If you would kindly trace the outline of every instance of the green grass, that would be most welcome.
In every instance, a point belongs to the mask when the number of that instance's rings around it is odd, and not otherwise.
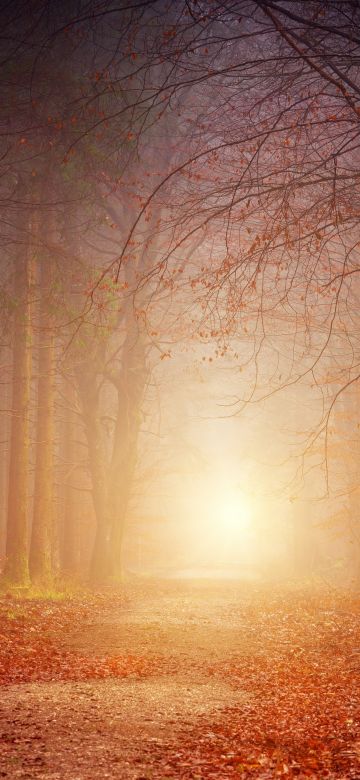
[[[0,581],[0,598],[7,597],[17,601],[34,600],[40,600],[56,602],[67,600],[86,593],[86,589],[76,583],[64,580],[45,585],[35,584],[26,586],[14,584],[3,578]]]

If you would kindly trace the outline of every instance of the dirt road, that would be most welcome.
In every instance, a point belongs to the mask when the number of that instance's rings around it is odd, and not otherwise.
[[[111,593],[78,622],[75,610],[60,629],[61,604],[50,610],[51,618],[47,639],[68,658],[75,659],[75,673],[63,680],[56,670],[43,679],[32,672],[28,680],[4,685],[1,689],[0,722],[2,736],[0,752],[0,777],[52,780],[91,780],[111,777],[126,780],[192,778],[264,778],[283,777],[360,778],[359,690],[359,620],[357,605],[344,604],[344,598],[291,592],[270,594],[263,589],[235,582],[189,582],[145,583],[128,588],[123,604],[113,603]],[[96,670],[104,659],[133,659],[134,671],[101,677],[76,675],[76,659],[88,658],[89,668]],[[36,635],[36,624],[27,629]]]

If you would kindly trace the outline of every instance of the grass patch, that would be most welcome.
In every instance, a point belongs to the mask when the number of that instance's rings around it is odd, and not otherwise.
[[[0,582],[0,599],[10,599],[16,601],[32,601],[36,600],[56,602],[60,602],[87,594],[86,588],[74,584],[73,582],[61,581],[52,584],[44,585],[37,584],[23,585],[18,585],[11,583],[4,578]]]

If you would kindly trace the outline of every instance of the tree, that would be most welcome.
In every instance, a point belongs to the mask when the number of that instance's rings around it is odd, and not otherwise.
[[[54,239],[53,215],[44,213],[41,235],[45,237],[47,246],[40,249],[39,287],[38,352],[38,371],[36,447],[33,518],[29,562],[31,581],[43,584],[50,583],[52,576],[53,499],[54,477],[53,473],[54,451],[54,401],[55,357],[54,326],[51,311],[51,301],[53,278],[53,267],[52,246]]]
[[[234,4],[184,1],[176,5],[160,0],[132,5],[85,2],[51,10],[41,1],[31,15],[21,3],[17,23],[7,7],[2,13],[5,33],[3,78],[9,98],[1,109],[9,147],[2,161],[5,182],[21,179],[23,190],[16,205],[20,225],[36,211],[42,264],[37,451],[34,518],[30,559],[33,578],[45,580],[50,574],[51,482],[53,444],[55,363],[54,356],[55,320],[48,303],[56,301],[56,333],[66,352],[61,371],[75,377],[82,411],[97,524],[92,570],[98,580],[110,572],[117,574],[125,517],[136,467],[138,437],[146,389],[156,362],[172,354],[168,343],[192,337],[218,360],[232,354],[235,369],[249,365],[248,383],[231,412],[295,384],[311,381],[322,393],[324,368],[334,357],[343,322],[342,345],[348,345],[336,367],[337,377],[310,440],[326,437],[330,416],[341,393],[358,380],[358,343],[352,327],[354,285],[358,271],[358,76],[355,60],[359,43],[359,10],[354,2],[310,2],[304,5],[256,0]],[[24,353],[22,379],[14,376],[14,386],[25,392],[22,409],[27,405]],[[26,328],[14,332],[14,353],[18,354]],[[8,185],[1,205],[4,210],[14,208]],[[62,293],[52,297],[51,265]],[[34,190],[44,193],[50,166],[52,185],[43,197],[34,197]],[[72,250],[63,224],[72,220]],[[26,279],[22,273],[21,294],[27,312]],[[238,344],[245,333],[248,353]],[[11,458],[17,453],[15,430]],[[72,545],[69,524],[64,535]],[[69,426],[65,424],[71,461]],[[19,439],[26,441],[24,425]]]
[[[29,449],[29,408],[31,365],[31,341],[32,337],[30,313],[31,289],[31,254],[29,212],[19,211],[15,208],[15,227],[16,231],[13,279],[13,288],[15,315],[13,329],[13,352],[11,417],[8,510],[5,573],[6,579],[20,586],[28,586],[29,578],[27,546],[28,540],[28,471]],[[19,184],[15,195],[20,201],[23,190]]]

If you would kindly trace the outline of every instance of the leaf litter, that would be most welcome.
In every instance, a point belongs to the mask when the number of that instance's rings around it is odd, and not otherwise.
[[[353,595],[324,588],[258,587],[249,584],[180,582],[176,583],[152,583],[149,587],[133,586],[126,596],[111,591],[58,602],[0,600],[0,682],[2,686],[0,777],[91,780],[99,775],[112,778],[147,779],[198,778],[325,778],[341,780],[360,777],[360,600]],[[64,748],[71,740],[77,745],[75,752]]]

